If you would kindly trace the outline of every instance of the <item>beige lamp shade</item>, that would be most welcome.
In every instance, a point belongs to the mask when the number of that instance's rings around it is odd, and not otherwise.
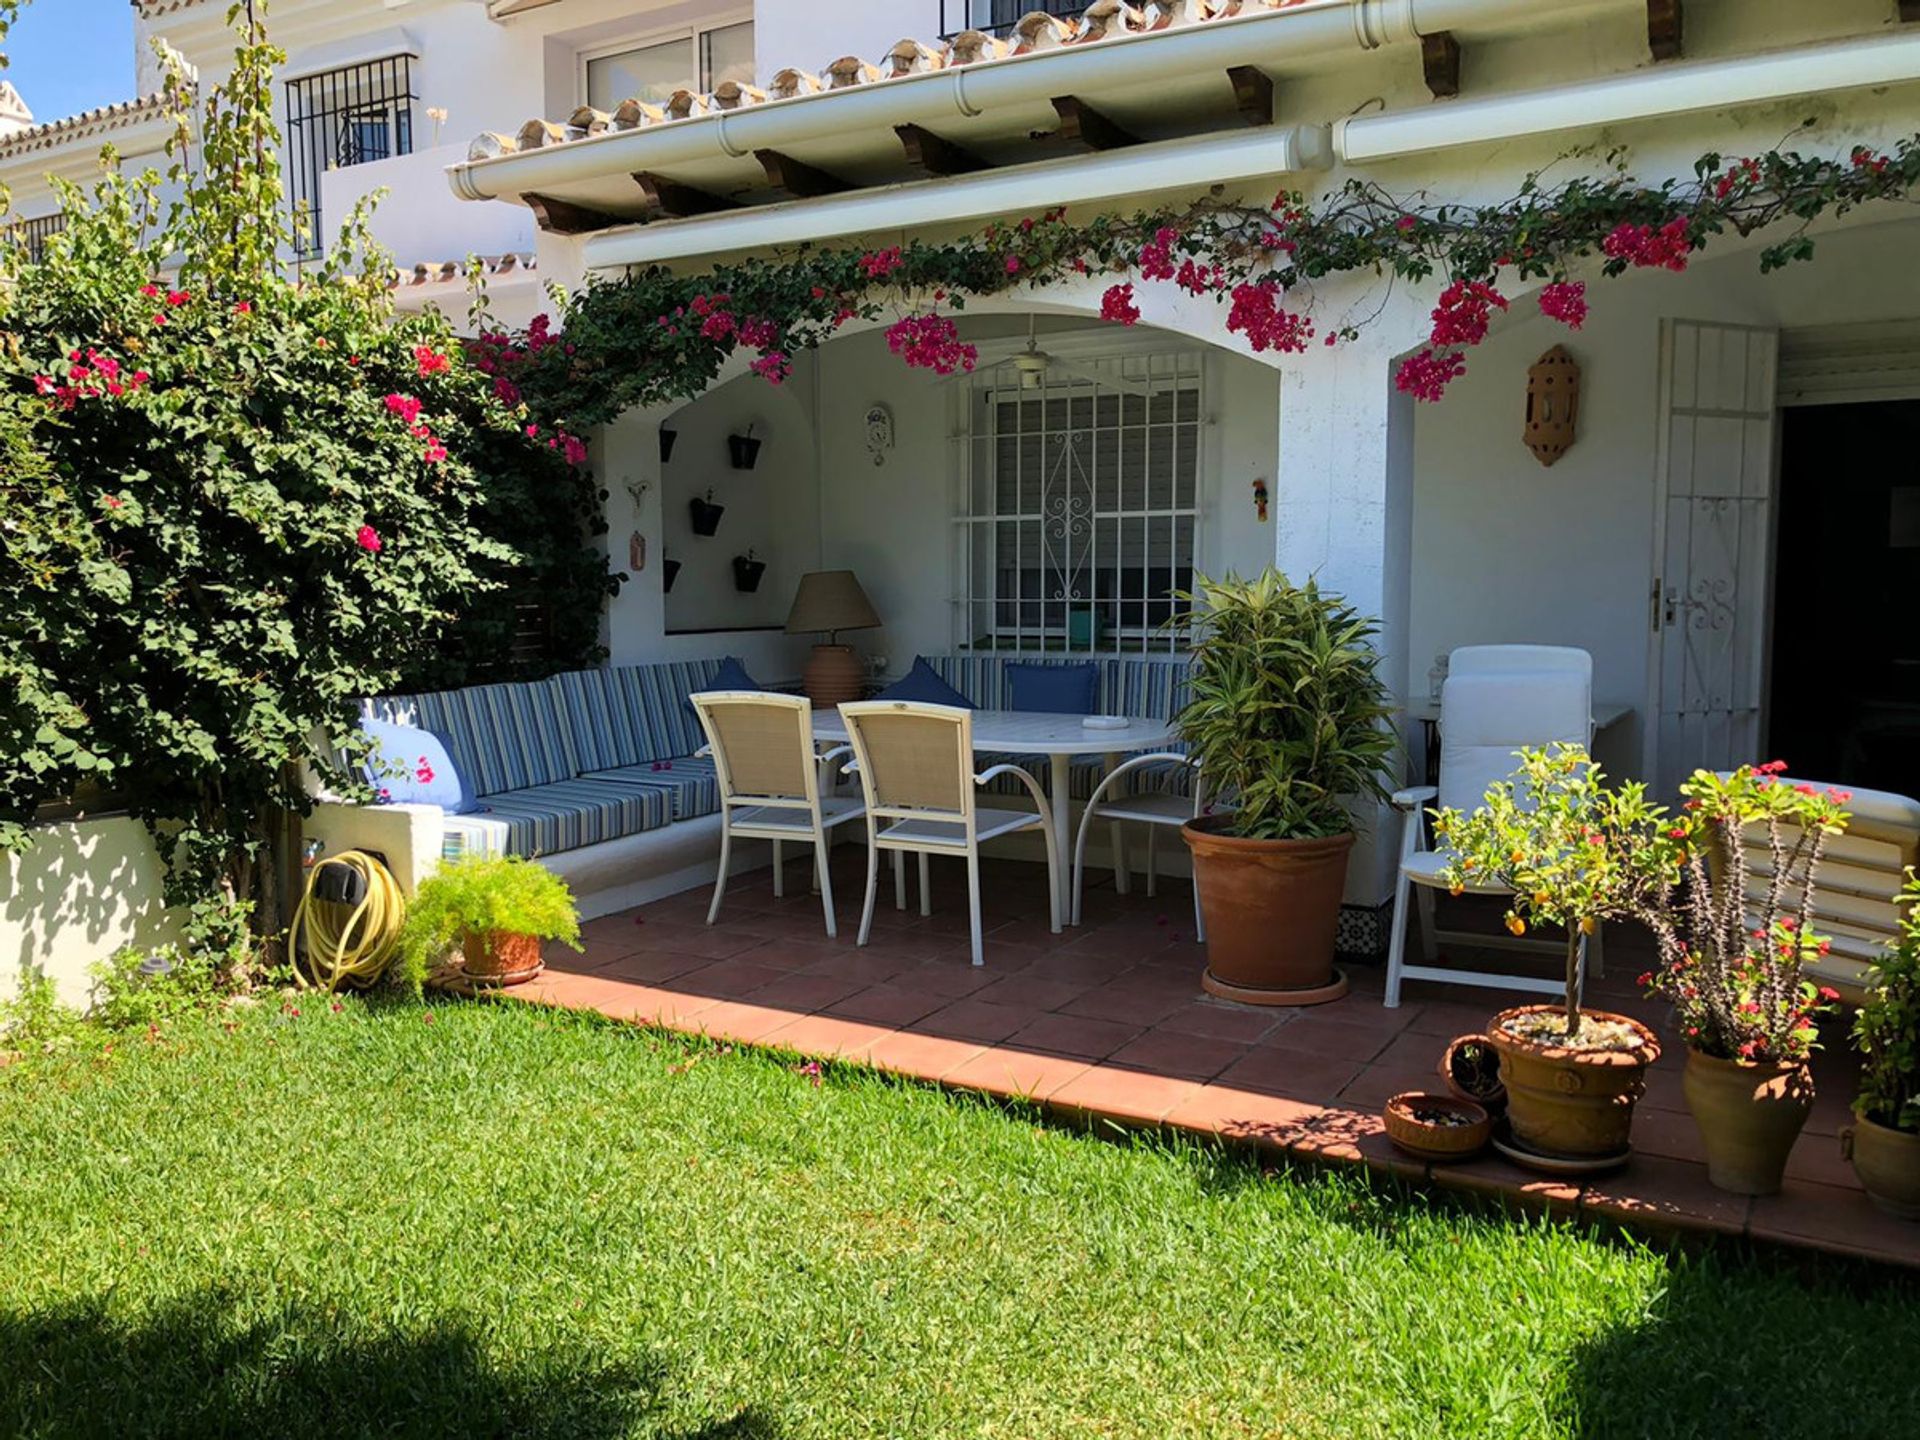
[[[805,573],[800,581],[785,627],[788,634],[827,632],[878,627],[881,621],[853,572],[848,570]]]

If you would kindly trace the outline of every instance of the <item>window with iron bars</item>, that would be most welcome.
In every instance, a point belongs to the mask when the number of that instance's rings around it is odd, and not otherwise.
[[[0,234],[7,242],[24,248],[30,261],[36,263],[41,259],[46,242],[51,236],[64,230],[67,222],[64,213],[58,212],[50,215],[11,222],[0,228]]]
[[[961,649],[1097,653],[1174,653],[1188,648],[1189,636],[1167,623],[1184,608],[1173,592],[1190,589],[1196,563],[1204,418],[1202,358],[1190,352],[1131,356],[1042,371],[1038,376],[1013,366],[982,368],[968,382],[968,420],[954,541],[954,643]]]
[[[316,255],[324,248],[325,220],[321,210],[322,177],[328,171],[413,153],[415,96],[411,76],[411,58],[402,55],[287,81],[287,167],[290,203],[302,234],[297,250],[303,259]]]
[[[1025,14],[1038,11],[1069,19],[1078,19],[1090,0],[941,0],[941,33],[944,40],[969,29],[977,29],[989,34],[1002,37],[1009,35],[1017,22]]]

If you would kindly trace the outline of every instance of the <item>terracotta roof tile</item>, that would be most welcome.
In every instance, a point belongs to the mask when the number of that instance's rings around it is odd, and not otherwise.
[[[0,159],[35,151],[49,149],[70,140],[114,131],[165,113],[165,96],[157,92],[143,97],[92,109],[76,115],[42,123],[0,137]]]

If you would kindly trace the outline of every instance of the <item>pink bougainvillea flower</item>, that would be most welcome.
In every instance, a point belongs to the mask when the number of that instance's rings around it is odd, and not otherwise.
[[[1134,298],[1134,286],[1130,283],[1112,285],[1103,294],[1101,304],[1101,316],[1104,320],[1130,326],[1138,322],[1142,316]]]
[[[388,411],[400,417],[403,422],[411,426],[416,422],[422,408],[422,403],[419,399],[396,392],[388,394],[383,401]]]
[[[1280,306],[1279,300],[1284,292],[1277,281],[1270,278],[1237,286],[1232,290],[1227,329],[1245,335],[1251,349],[1257,353],[1273,350],[1283,353],[1303,353],[1315,332],[1311,320],[1303,314],[1289,311]]]
[[[171,307],[179,307],[189,303],[192,297],[189,291],[182,290],[170,290],[166,296],[166,303]]]
[[[251,301],[246,300],[242,300],[235,303],[233,308],[234,313],[243,315],[251,313],[253,308]]]
[[[586,464],[589,457],[587,446],[579,437],[568,435],[564,439],[563,449],[566,460],[572,465],[579,466]]]
[[[363,524],[356,532],[355,541],[359,548],[369,553],[377,554],[382,548],[382,540],[375,528],[369,524]]]
[[[1542,313],[1565,324],[1572,329],[1579,329],[1588,315],[1584,282],[1558,282],[1543,287],[1537,300]]]
[[[1486,337],[1493,309],[1505,310],[1510,302],[1486,282],[1457,280],[1443,291],[1431,315],[1433,323],[1429,342],[1437,347],[1477,345]]]
[[[778,386],[790,375],[790,357],[784,353],[776,350],[768,352],[752,362],[749,367],[752,372],[762,377],[770,384]]]
[[[162,292],[157,284],[150,282],[140,288],[139,294],[146,298],[151,299],[159,298]]]
[[[901,267],[904,263],[901,247],[894,246],[886,249],[867,253],[861,256],[857,263],[868,279],[881,279]]]
[[[1011,275],[1019,273],[1022,268],[1022,262],[1018,256],[1009,254],[1005,260],[1005,269],[1007,274]]]
[[[444,444],[436,440],[428,442],[423,451],[423,458],[426,463],[433,464],[438,464],[446,459],[448,452]]]
[[[1395,385],[1401,392],[1411,394],[1418,401],[1436,402],[1443,398],[1447,387],[1465,371],[1465,357],[1456,350],[1438,350],[1428,346],[1403,360],[1395,373]]]

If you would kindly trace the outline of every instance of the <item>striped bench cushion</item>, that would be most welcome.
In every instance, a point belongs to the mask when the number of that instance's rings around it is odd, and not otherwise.
[[[1100,668],[1099,706],[1101,713],[1168,719],[1186,703],[1191,660],[1184,655],[1166,656],[1093,656]],[[1010,697],[1005,671],[1008,664],[1084,665],[1089,657],[1042,654],[999,653],[925,656],[936,673],[968,697],[980,709],[1007,709]]]
[[[486,796],[570,780],[580,768],[569,727],[564,720],[557,691],[547,682],[491,684],[450,691],[388,697],[373,704],[374,714],[437,731],[445,739],[452,758],[477,795]]]
[[[515,855],[531,858],[567,851],[665,826],[672,820],[672,796],[664,788],[648,788],[586,780],[570,780],[482,797],[482,811],[444,817],[450,848],[456,838],[460,852]]]
[[[718,779],[713,760],[705,757],[682,756],[667,761],[587,772],[581,779],[604,783],[627,785],[667,794],[670,798],[673,820],[683,820],[717,812],[720,804]],[[655,770],[652,764],[662,764],[667,768]]]

